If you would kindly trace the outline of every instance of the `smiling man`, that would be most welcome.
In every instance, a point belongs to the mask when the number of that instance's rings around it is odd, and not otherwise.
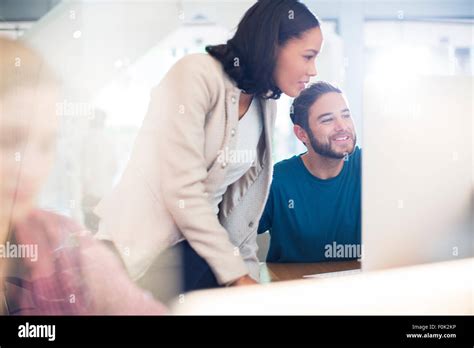
[[[353,259],[361,256],[351,251],[360,250],[361,222],[360,218],[361,200],[361,150],[356,145],[356,135],[353,120],[345,98],[341,90],[325,82],[317,82],[308,87],[293,101],[291,117],[296,137],[304,143],[308,151],[302,154],[280,162],[275,165],[270,194],[259,227],[258,233],[271,232],[270,246],[267,258],[267,262],[312,262]]]

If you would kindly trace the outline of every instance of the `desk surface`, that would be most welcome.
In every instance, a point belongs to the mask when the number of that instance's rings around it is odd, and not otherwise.
[[[309,263],[268,263],[262,262],[260,265],[260,283],[266,283],[280,281],[302,279],[304,275],[318,274],[322,273],[333,272],[357,269],[361,268],[361,263],[356,260],[351,261],[339,261],[331,262]]]
[[[172,307],[172,314],[201,315],[464,315],[473,313],[472,296],[473,292],[472,273],[474,265],[474,258],[365,272],[339,277],[309,280],[305,279],[272,283],[261,286],[239,286],[190,292],[186,297],[186,301],[175,301]],[[277,276],[283,277],[288,274],[279,270],[298,270],[291,277],[320,270],[339,269],[351,266],[351,262],[337,262],[328,264],[297,265],[293,264],[263,265],[263,268]],[[352,262],[353,267],[358,265]]]

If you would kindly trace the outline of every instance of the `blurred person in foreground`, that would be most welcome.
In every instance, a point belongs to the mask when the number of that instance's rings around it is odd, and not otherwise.
[[[60,87],[56,78],[45,62],[36,52],[19,42],[0,38],[0,313],[8,315],[64,315],[87,314],[162,314],[166,312],[166,308],[133,283],[126,274],[116,256],[80,226],[66,217],[35,208],[35,201],[47,177],[54,158],[56,134],[59,120],[54,108],[59,97]]]

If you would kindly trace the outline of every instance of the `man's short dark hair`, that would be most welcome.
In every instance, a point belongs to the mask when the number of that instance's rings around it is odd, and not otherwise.
[[[309,110],[314,103],[324,94],[334,92],[339,93],[343,93],[340,89],[327,82],[319,81],[312,84],[301,92],[299,96],[295,98],[291,107],[290,116],[292,123],[300,126],[307,131],[309,130]]]

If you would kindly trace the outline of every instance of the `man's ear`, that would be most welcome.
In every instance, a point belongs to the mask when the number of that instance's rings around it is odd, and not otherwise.
[[[306,145],[309,141],[309,138],[307,132],[300,126],[296,124],[295,124],[293,128],[294,133],[298,139]]]

